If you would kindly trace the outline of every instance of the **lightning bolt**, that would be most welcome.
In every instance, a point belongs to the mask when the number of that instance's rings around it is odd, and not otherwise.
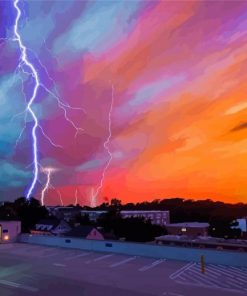
[[[58,190],[56,190],[59,196],[60,200],[62,206],[64,206],[64,204],[62,199],[61,192]]]
[[[103,170],[101,179],[99,184],[95,191],[92,188],[91,203],[91,207],[95,207],[97,203],[97,197],[101,189],[102,189],[105,176],[107,170],[111,162],[113,157],[109,147],[109,144],[112,137],[112,113],[114,102],[114,87],[112,83],[111,88],[112,92],[111,93],[111,102],[109,111],[108,116],[108,136],[106,140],[103,145],[105,150],[109,156],[109,158]]]
[[[51,174],[53,169],[51,168],[47,168],[42,170],[44,171],[42,172],[46,173],[47,177],[47,180],[45,185],[41,193],[41,203],[43,207],[44,205],[44,199],[46,191],[49,189],[50,185],[51,178]]]
[[[56,86],[55,82],[50,76],[46,68],[35,53],[23,43],[19,30],[19,24],[22,12],[19,6],[20,0],[13,0],[13,5],[16,11],[16,17],[14,23],[14,36],[11,40],[17,42],[20,50],[20,57],[16,72],[20,71],[24,74],[34,79],[34,85],[31,97],[28,101],[23,89],[24,82],[21,76],[20,78],[22,81],[22,92],[25,98],[26,104],[25,110],[13,116],[11,120],[20,115],[24,115],[24,125],[16,141],[16,148],[26,128],[27,114],[29,113],[33,120],[32,133],[32,155],[33,177],[29,188],[26,197],[29,200],[36,186],[39,176],[39,166],[42,168],[38,160],[38,143],[37,130],[39,129],[44,138],[55,148],[63,148],[62,146],[57,144],[48,136],[39,122],[37,117],[32,107],[37,95],[39,89],[41,88],[44,90],[56,100],[58,108],[60,108],[63,112],[65,120],[75,129],[75,137],[85,131],[76,125],[69,117],[67,111],[68,109],[75,110],[80,110],[86,113],[83,108],[75,107],[71,106],[60,98]],[[40,81],[38,72],[35,67],[28,58],[28,52],[32,52],[36,58],[39,65],[46,73],[48,79],[52,82],[55,92],[52,91]],[[41,203],[44,204],[44,196],[49,187],[55,188],[50,184],[50,180],[52,169],[41,170],[47,174],[47,181],[41,193]],[[62,198],[60,192],[56,190],[59,196],[62,206],[63,204]]]
[[[75,194],[75,201],[74,205],[76,206],[78,203],[78,191],[76,187]]]
[[[34,164],[33,173],[33,178],[27,194],[27,199],[30,199],[30,197],[34,189],[37,182],[38,176],[38,158],[37,137],[36,133],[38,125],[38,120],[32,108],[32,105],[37,95],[38,89],[40,85],[38,73],[33,65],[29,60],[27,56],[27,52],[26,48],[23,43],[20,35],[18,31],[19,20],[20,20],[21,15],[21,11],[18,5],[19,1],[20,0],[14,0],[14,6],[16,10],[17,14],[14,25],[14,41],[17,41],[18,44],[21,52],[21,65],[23,64],[27,66],[27,67],[31,72],[32,77],[33,77],[35,82],[32,95],[29,101],[28,101],[26,110],[29,112],[33,119],[34,123],[33,128],[32,126],[33,159],[33,166]]]
[[[41,193],[41,203],[43,207],[45,204],[44,199],[45,201],[45,194],[50,188],[55,190],[56,191],[58,195],[62,206],[64,205],[61,194],[61,192],[54,187],[51,183],[51,179],[52,173],[56,172],[58,170],[52,167],[44,168],[40,165],[39,165],[41,168],[41,172],[45,173],[46,175],[46,182],[43,189]]]

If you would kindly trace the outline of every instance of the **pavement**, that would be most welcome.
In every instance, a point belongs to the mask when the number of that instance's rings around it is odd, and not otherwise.
[[[107,253],[100,253],[81,250],[42,246],[20,243],[14,244],[0,244],[0,296],[105,296],[177,296],[220,296],[247,295],[247,268],[242,268],[220,265],[206,264],[204,275],[198,263],[167,260]]]

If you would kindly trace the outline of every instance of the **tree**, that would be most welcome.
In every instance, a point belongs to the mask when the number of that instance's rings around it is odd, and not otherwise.
[[[121,202],[122,201],[116,198],[113,198],[110,203],[110,205],[112,208],[120,210],[121,206],[122,206]]]
[[[25,232],[29,232],[32,227],[40,220],[48,217],[49,215],[47,209],[43,206],[41,206],[40,202],[34,198],[30,198],[28,201],[26,198],[22,197],[20,198],[19,198],[14,202],[13,206],[17,214],[18,219],[20,219],[22,224],[22,231]]]
[[[4,205],[0,207],[0,219],[3,220],[17,220],[17,217],[18,219],[17,213],[12,203],[5,203]]]
[[[98,219],[97,224],[105,229],[103,231],[114,233],[115,236],[120,237],[124,237],[128,241],[145,242],[149,241],[153,241],[155,237],[165,234],[165,229],[158,225],[152,225],[150,221],[146,221],[142,218],[136,218],[132,217],[123,219],[118,211],[113,209],[107,213],[103,215]]]

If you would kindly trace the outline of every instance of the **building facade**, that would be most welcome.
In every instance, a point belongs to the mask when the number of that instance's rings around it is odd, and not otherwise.
[[[150,220],[152,224],[155,224],[163,226],[169,223],[170,223],[170,216],[169,211],[139,211],[134,210],[130,211],[120,211],[120,215],[124,218],[136,217],[143,218],[146,220]],[[92,221],[96,221],[100,216],[108,212],[106,211],[94,211],[82,210],[80,215],[88,215],[90,220]]]
[[[55,216],[56,218],[61,220],[62,219],[68,222],[72,221],[74,220],[76,216],[80,215],[80,211],[81,211],[80,207],[68,207],[59,206],[55,207],[47,207],[49,214]]]
[[[187,222],[183,223],[179,223],[167,224],[166,227],[168,234],[175,235],[184,235],[192,237],[203,236],[207,236],[208,234],[209,225],[208,223],[192,222]]]
[[[123,218],[127,218],[134,217],[144,218],[146,220],[150,220],[152,224],[154,224],[164,226],[169,223],[170,223],[170,216],[169,211],[138,211],[132,210],[134,211],[121,211],[120,213]]]
[[[21,232],[21,221],[0,221],[0,243],[4,243],[13,242],[17,241],[18,236]]]
[[[88,216],[90,221],[97,221],[98,218],[102,215],[106,214],[108,212],[106,211],[92,211],[86,210],[82,210],[80,212],[82,217],[83,216],[87,215]]]
[[[103,234],[96,228],[92,226],[88,226],[80,225],[79,226],[66,233],[65,236],[72,237],[87,239],[94,240],[103,240],[105,239]]]
[[[69,224],[65,221],[64,220],[52,219],[42,219],[44,220],[40,220],[31,231],[32,234],[41,235],[61,235],[71,230],[72,229]]]

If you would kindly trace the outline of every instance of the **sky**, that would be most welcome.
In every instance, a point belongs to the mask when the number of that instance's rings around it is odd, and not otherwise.
[[[119,198],[125,203],[175,197],[195,199],[209,199],[226,202],[247,202],[246,176],[247,172],[247,7],[247,1],[42,1],[16,1],[21,13],[17,29],[27,53],[27,58],[37,71],[39,82],[37,93],[30,107],[39,121],[36,131],[37,143],[38,177],[31,194],[46,204],[61,204],[76,203],[94,205],[113,198]],[[34,121],[27,107],[30,101],[36,83],[32,71],[22,60],[20,48],[15,35],[14,28],[17,12],[13,0],[0,2],[0,200],[13,200],[20,196],[26,196],[34,179],[33,142],[32,132]]]

